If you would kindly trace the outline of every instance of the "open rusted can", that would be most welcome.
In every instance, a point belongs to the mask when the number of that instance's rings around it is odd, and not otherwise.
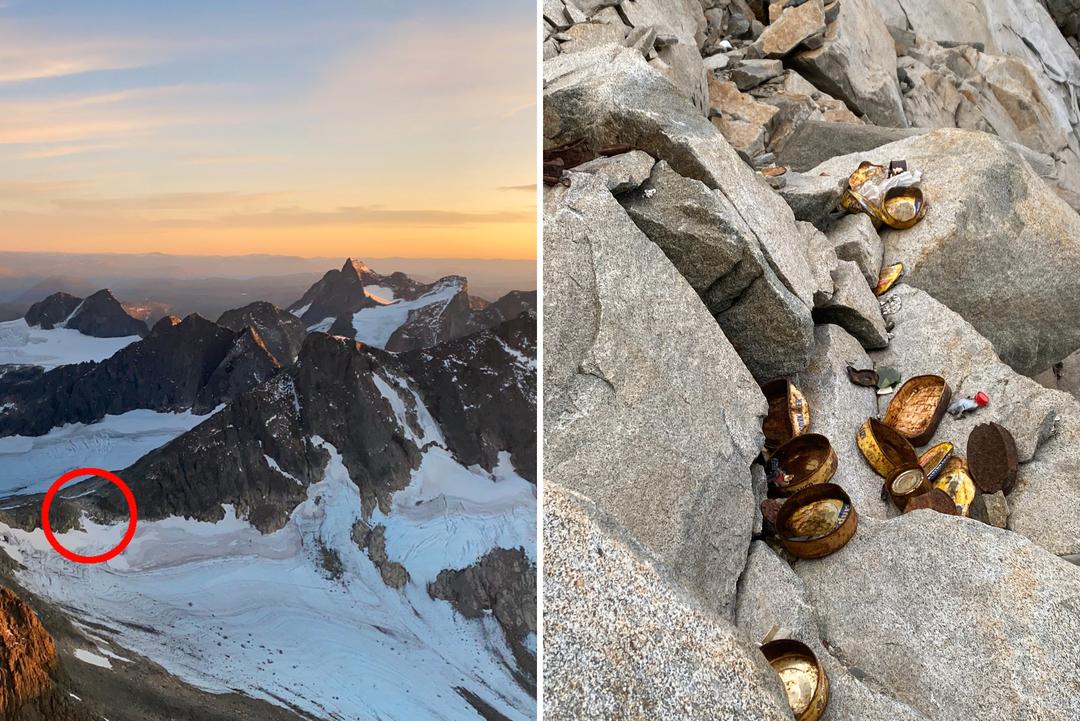
[[[871,417],[861,426],[856,435],[857,444],[864,457],[875,472],[884,478],[888,478],[897,467],[907,468],[919,466],[919,457],[909,441],[892,428]]]
[[[795,557],[810,559],[821,558],[837,551],[849,541],[856,531],[858,517],[848,495],[838,484],[824,483],[806,487],[785,501],[776,518],[776,534],[782,546]]]
[[[921,466],[916,465],[907,467],[897,467],[886,480],[886,489],[893,502],[901,511],[905,510],[909,501],[916,497],[927,493],[932,490],[931,484]]]
[[[969,435],[967,445],[967,460],[970,476],[979,490],[985,493],[994,493],[1000,490],[1007,494],[1011,492],[1016,482],[1018,471],[1018,458],[1015,442],[1010,432],[998,423],[992,422],[976,426]]]
[[[928,206],[921,189],[917,187],[896,187],[886,191],[881,207],[881,215],[883,222],[891,228],[901,230],[909,228],[918,223],[926,214]]]
[[[940,476],[934,482],[934,487],[944,492],[950,497],[956,508],[958,514],[966,517],[970,516],[972,504],[976,495],[976,487],[968,471],[965,458],[954,456],[948,460]]]
[[[791,495],[806,487],[827,482],[833,477],[837,467],[837,457],[828,439],[824,435],[810,433],[797,436],[775,450],[772,458],[788,480],[784,485],[776,487],[780,495]]]
[[[782,682],[789,705],[796,721],[818,721],[825,712],[829,698],[829,681],[824,669],[813,652],[805,643],[792,639],[779,639],[767,643],[761,646],[761,651]]]
[[[920,375],[908,379],[894,395],[883,418],[883,422],[908,439],[913,446],[924,446],[930,441],[937,429],[951,399],[951,390],[943,377],[936,375]]]
[[[804,434],[809,428],[811,419],[809,405],[801,391],[790,381],[783,379],[775,379],[767,382],[761,387],[768,403],[768,413],[763,423],[762,429],[764,434],[766,451],[771,452],[794,437]]]
[[[912,511],[920,509],[930,509],[948,515],[958,515],[958,509],[948,494],[938,488],[934,488],[927,492],[909,499],[906,504],[903,510],[905,514]]]
[[[930,448],[919,457],[919,464],[922,468],[931,482],[935,481],[945,468],[952,456],[954,448],[953,444],[949,442],[943,442],[935,445]]]

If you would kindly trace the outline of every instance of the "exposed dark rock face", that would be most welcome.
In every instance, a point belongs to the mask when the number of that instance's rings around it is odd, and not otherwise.
[[[487,330],[441,344],[435,347],[402,354],[400,358],[408,373],[420,386],[423,399],[429,410],[442,427],[449,447],[464,465],[478,464],[490,471],[497,464],[499,451],[508,450],[515,468],[523,477],[536,482],[536,376],[535,372],[536,320],[534,315],[526,314]]]
[[[307,497],[307,486],[322,479],[328,454],[310,440],[317,435],[336,447],[352,479],[359,486],[366,513],[377,505],[388,512],[392,493],[407,485],[420,459],[419,448],[403,435],[390,405],[374,382],[375,372],[400,374],[393,356],[340,338],[314,332],[306,340],[297,364],[282,371],[277,377],[245,393],[194,429],[149,454],[119,473],[134,491],[141,518],[154,519],[175,515],[214,521],[223,518],[222,504],[231,504],[256,527],[267,533],[283,526],[292,510]],[[101,492],[85,500],[91,511],[109,520],[126,516],[126,504],[115,486],[91,479],[74,496],[99,486]]]
[[[480,315],[480,322],[487,327],[493,327],[505,321],[513,319],[525,313],[537,313],[537,291],[512,291],[485,307]]]
[[[90,362],[60,366],[32,380],[9,385],[0,381],[0,423],[0,437],[10,435],[42,435],[55,426],[76,422],[89,423],[99,420],[107,414],[118,414],[139,408],[167,411],[185,411],[197,405],[201,409],[210,409],[267,379],[273,373],[272,359],[261,344],[236,333],[193,314],[182,321],[171,316],[158,322],[146,338],[130,345],[100,363]],[[240,355],[246,348],[248,357]],[[229,363],[220,368],[228,357]]]
[[[362,308],[378,305],[375,301],[365,295],[361,273],[368,269],[363,264],[350,258],[344,264],[340,270],[330,270],[304,294],[301,299],[289,306],[288,311],[298,315],[307,328],[328,318],[338,318],[344,315],[354,313]]]
[[[137,335],[144,338],[149,330],[144,322],[130,316],[116,298],[107,290],[100,290],[85,299],[66,322],[65,326],[90,336],[101,337],[121,337]]]
[[[200,390],[192,408],[195,413],[202,414],[210,412],[223,400],[237,397],[247,390],[270,378],[280,369],[281,365],[264,344],[260,336],[253,327],[247,326],[238,333],[225,357],[214,370],[210,377]]]
[[[227,311],[220,316],[217,324],[238,332],[249,326],[255,330],[267,349],[280,365],[288,365],[295,361],[306,335],[305,327],[294,315],[267,302],[259,301],[240,308]]]
[[[43,300],[32,304],[24,317],[28,325],[41,327],[42,329],[49,330],[66,320],[79,305],[82,299],[64,292],[53,293]]]
[[[442,571],[434,582],[428,584],[428,593],[433,598],[447,600],[466,618],[478,618],[488,611],[492,612],[505,633],[516,658],[523,669],[535,675],[535,659],[525,645],[525,639],[531,633],[536,633],[536,567],[528,558],[522,549],[495,548],[476,563],[464,569]]]
[[[390,337],[386,345],[387,350],[398,352],[430,347],[451,339],[462,337],[483,328],[471,306],[466,279],[460,276],[447,276],[429,287],[426,293],[436,293],[456,291],[448,303],[435,302],[410,312],[406,321]]]

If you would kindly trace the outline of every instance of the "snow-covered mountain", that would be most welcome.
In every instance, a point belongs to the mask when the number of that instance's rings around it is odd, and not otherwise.
[[[203,708],[204,697],[222,700],[189,718],[443,719],[490,718],[525,719],[535,717],[536,317],[530,310],[448,340],[427,334],[412,351],[388,352],[369,340],[306,331],[290,314],[257,304],[210,321],[196,317],[160,320],[148,336],[100,362],[44,369],[0,368],[0,469],[0,547],[20,566],[0,569],[0,580],[27,597],[57,638],[62,673],[53,681],[95,719],[173,718],[167,708]],[[40,531],[40,492],[60,473],[80,464],[113,469],[130,485],[139,505],[139,531],[123,555],[98,566],[76,566],[56,555]],[[50,519],[64,546],[87,555],[115,545],[127,528],[126,506],[115,487],[97,478],[64,489]],[[351,312],[354,316],[444,291],[465,297],[463,284],[421,285],[398,273],[364,285],[361,267],[350,263],[370,304]],[[150,673],[169,680],[139,705],[129,707],[94,689],[124,687]],[[304,296],[313,308],[357,287],[345,268]],[[406,310],[406,321],[423,317],[426,304]]]
[[[373,271],[363,262],[349,258],[339,270],[331,270],[288,309],[304,322],[309,331],[320,331],[352,338],[372,347],[398,352],[430,347],[445,341],[465,336],[530,311],[536,312],[535,293],[513,292],[492,304],[469,295],[467,279],[461,276],[447,276],[429,284],[419,283],[401,272],[383,276]]]

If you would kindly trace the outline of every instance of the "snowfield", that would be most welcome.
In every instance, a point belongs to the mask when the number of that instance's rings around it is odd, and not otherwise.
[[[465,719],[479,716],[454,688],[466,688],[514,721],[536,718],[536,700],[514,680],[515,664],[501,628],[490,614],[478,620],[463,619],[448,602],[431,600],[425,586],[443,569],[469,566],[495,547],[521,547],[536,560],[536,488],[515,473],[505,453],[493,473],[460,465],[445,448],[442,431],[404,379],[388,376],[376,380],[404,432],[423,446],[423,458],[408,487],[393,495],[390,514],[373,513],[370,524],[385,523],[387,555],[407,568],[411,580],[400,590],[386,586],[374,564],[352,539],[352,528],[361,515],[360,495],[334,447],[315,436],[331,457],[322,481],[309,487],[307,500],[297,507],[282,530],[264,536],[226,505],[224,519],[216,524],[177,518],[139,524],[135,539],[123,554],[103,565],[86,566],[69,563],[52,550],[40,531],[29,533],[0,524],[0,546],[26,567],[18,578],[27,588],[70,610],[82,629],[94,623],[114,630],[106,634],[96,625],[78,659],[104,668],[118,657],[106,648],[111,642],[150,658],[184,681],[212,692],[239,692],[328,719]],[[127,525],[99,526],[84,517],[82,530],[60,534],[61,543],[77,553],[92,554],[115,546]],[[10,453],[31,469],[33,461],[51,464],[49,448],[63,447],[58,435],[49,443]],[[122,467],[115,454],[134,453],[134,448],[119,443],[101,452],[100,466]],[[127,413],[110,421],[114,430],[148,423]],[[337,578],[322,564],[327,550],[341,561]],[[413,394],[414,424],[407,422],[406,394]],[[94,426],[69,431],[75,436]]]
[[[49,330],[29,326],[24,318],[0,323],[0,365],[11,364],[24,364],[41,366],[48,370],[60,365],[91,361],[100,361],[110,357],[124,347],[141,339],[137,335],[118,338],[100,338],[84,335],[76,330],[59,327]]]
[[[91,467],[115,470],[125,468],[146,454],[170,441],[207,419],[213,414],[200,416],[190,413],[163,413],[140,408],[120,415],[108,415],[99,422],[91,424],[70,424],[53,429],[45,435],[35,437],[13,436],[0,438],[0,495],[43,493],[63,473],[79,467]]]
[[[353,326],[356,332],[356,340],[366,345],[384,349],[393,333],[407,322],[410,312],[433,306],[440,311],[463,289],[458,282],[446,282],[439,285],[427,293],[412,301],[398,300],[376,307],[362,309],[353,315]]]

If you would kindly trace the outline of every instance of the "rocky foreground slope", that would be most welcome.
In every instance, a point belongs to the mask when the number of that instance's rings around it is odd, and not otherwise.
[[[1038,0],[982,0],[959,4],[896,0],[674,2],[553,0],[544,4],[545,273],[545,710],[551,718],[790,718],[781,687],[755,646],[774,633],[807,642],[824,666],[833,687],[825,720],[1074,719],[1080,712],[1075,635],[1080,625],[1080,528],[1072,510],[1080,501],[1077,398],[1041,384],[1070,389],[1080,343],[1080,218],[1076,211],[1078,57]],[[854,443],[859,424],[884,412],[890,398],[849,381],[847,366],[944,375],[957,399],[988,393],[990,405],[965,418],[946,417],[934,437],[963,451],[973,426],[993,420],[1011,429],[1021,466],[1016,487],[984,521],[920,510],[900,516]],[[812,410],[811,430],[828,436],[839,459],[835,476],[861,517],[853,541],[826,559],[796,561],[761,541],[763,383],[777,376],[797,382]],[[921,171],[929,212],[913,229],[878,231],[868,217],[836,210],[848,176],[863,161],[904,160]],[[898,262],[908,271],[898,286],[878,299],[872,289],[883,265]]]

